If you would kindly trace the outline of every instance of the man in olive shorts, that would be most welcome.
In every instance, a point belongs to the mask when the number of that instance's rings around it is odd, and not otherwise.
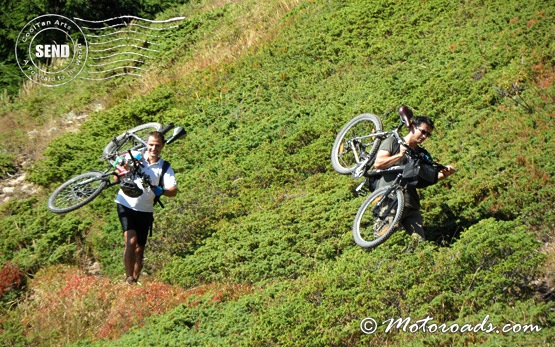
[[[403,217],[401,223],[406,231],[415,238],[419,240],[425,240],[426,237],[423,226],[423,219],[420,210],[420,199],[415,187],[407,187],[405,194],[405,203]],[[389,137],[380,144],[374,165],[374,169],[386,169],[395,165],[405,165],[407,162],[406,152],[408,148],[398,143],[394,137]],[[428,152],[420,146],[427,138],[431,137],[434,127],[434,123],[429,117],[419,116],[412,119],[408,134],[403,137],[406,144],[413,150],[418,153],[423,153],[431,158]],[[386,173],[377,181],[376,188],[380,188],[391,184],[397,176],[397,173]],[[447,165],[447,169],[443,170],[438,173],[438,179],[443,179],[449,176],[455,172],[453,167]]]
[[[121,223],[125,241],[124,260],[127,284],[137,283],[143,267],[144,250],[146,245],[148,235],[152,227],[155,198],[162,196],[174,197],[178,190],[174,172],[171,166],[167,166],[163,178],[164,188],[158,187],[164,166],[164,160],[159,156],[165,144],[163,134],[159,132],[153,132],[148,136],[146,151],[139,157],[143,173],[149,176],[152,187],[145,188],[140,196],[136,197],[129,196],[120,188],[116,199],[118,215]],[[135,183],[141,188],[142,183],[140,178],[136,178]]]

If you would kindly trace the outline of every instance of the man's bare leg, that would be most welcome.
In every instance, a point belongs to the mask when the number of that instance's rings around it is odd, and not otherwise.
[[[135,282],[138,282],[139,277],[141,273],[143,266],[144,250],[144,246],[141,246],[137,244],[135,248],[135,261],[134,265],[133,278]]]
[[[137,243],[136,230],[129,230],[124,232],[125,249],[124,250],[124,261],[126,276],[126,280],[128,284],[132,284],[134,277],[134,271],[137,265],[137,261],[136,248],[138,247]],[[141,260],[141,269],[142,267],[142,258]]]

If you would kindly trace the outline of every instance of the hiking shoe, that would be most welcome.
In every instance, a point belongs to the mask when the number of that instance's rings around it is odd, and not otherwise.
[[[125,281],[128,285],[134,285],[136,282],[133,277],[134,276],[128,276]]]

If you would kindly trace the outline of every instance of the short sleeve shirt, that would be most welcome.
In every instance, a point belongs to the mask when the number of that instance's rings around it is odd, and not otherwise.
[[[420,209],[420,199],[417,191],[415,187],[407,187],[405,193],[405,207],[416,209]],[[394,137],[387,137],[380,145],[379,150],[384,150],[388,152],[392,155],[399,153],[400,149],[400,145]],[[391,185],[396,178],[399,173],[384,173],[381,178],[377,182],[377,188],[379,188]],[[405,165],[407,162],[407,157],[404,157],[398,161],[395,165]],[[420,147],[417,147],[416,151],[424,153],[429,156],[429,153],[424,149]]]
[[[133,198],[126,195],[120,189],[115,200],[116,202],[133,210],[144,212],[154,212],[154,203],[155,195],[153,189],[149,187],[143,188],[141,178],[136,178],[135,183],[143,190],[143,194],[136,198]],[[143,172],[150,177],[150,182],[153,186],[157,186],[159,184],[164,160],[160,158],[157,163],[150,164],[143,158],[141,161]],[[164,187],[169,188],[176,187],[177,184],[174,172],[170,165],[164,176]]]

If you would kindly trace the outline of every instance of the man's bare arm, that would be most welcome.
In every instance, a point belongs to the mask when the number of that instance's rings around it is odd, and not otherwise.
[[[177,186],[174,186],[167,189],[164,189],[164,191],[163,195],[169,197],[173,197],[177,195],[178,190]]]
[[[374,169],[386,169],[396,164],[404,157],[406,150],[405,146],[401,146],[399,153],[393,155],[389,152],[385,150],[380,150],[377,152],[376,159],[374,163]]]

